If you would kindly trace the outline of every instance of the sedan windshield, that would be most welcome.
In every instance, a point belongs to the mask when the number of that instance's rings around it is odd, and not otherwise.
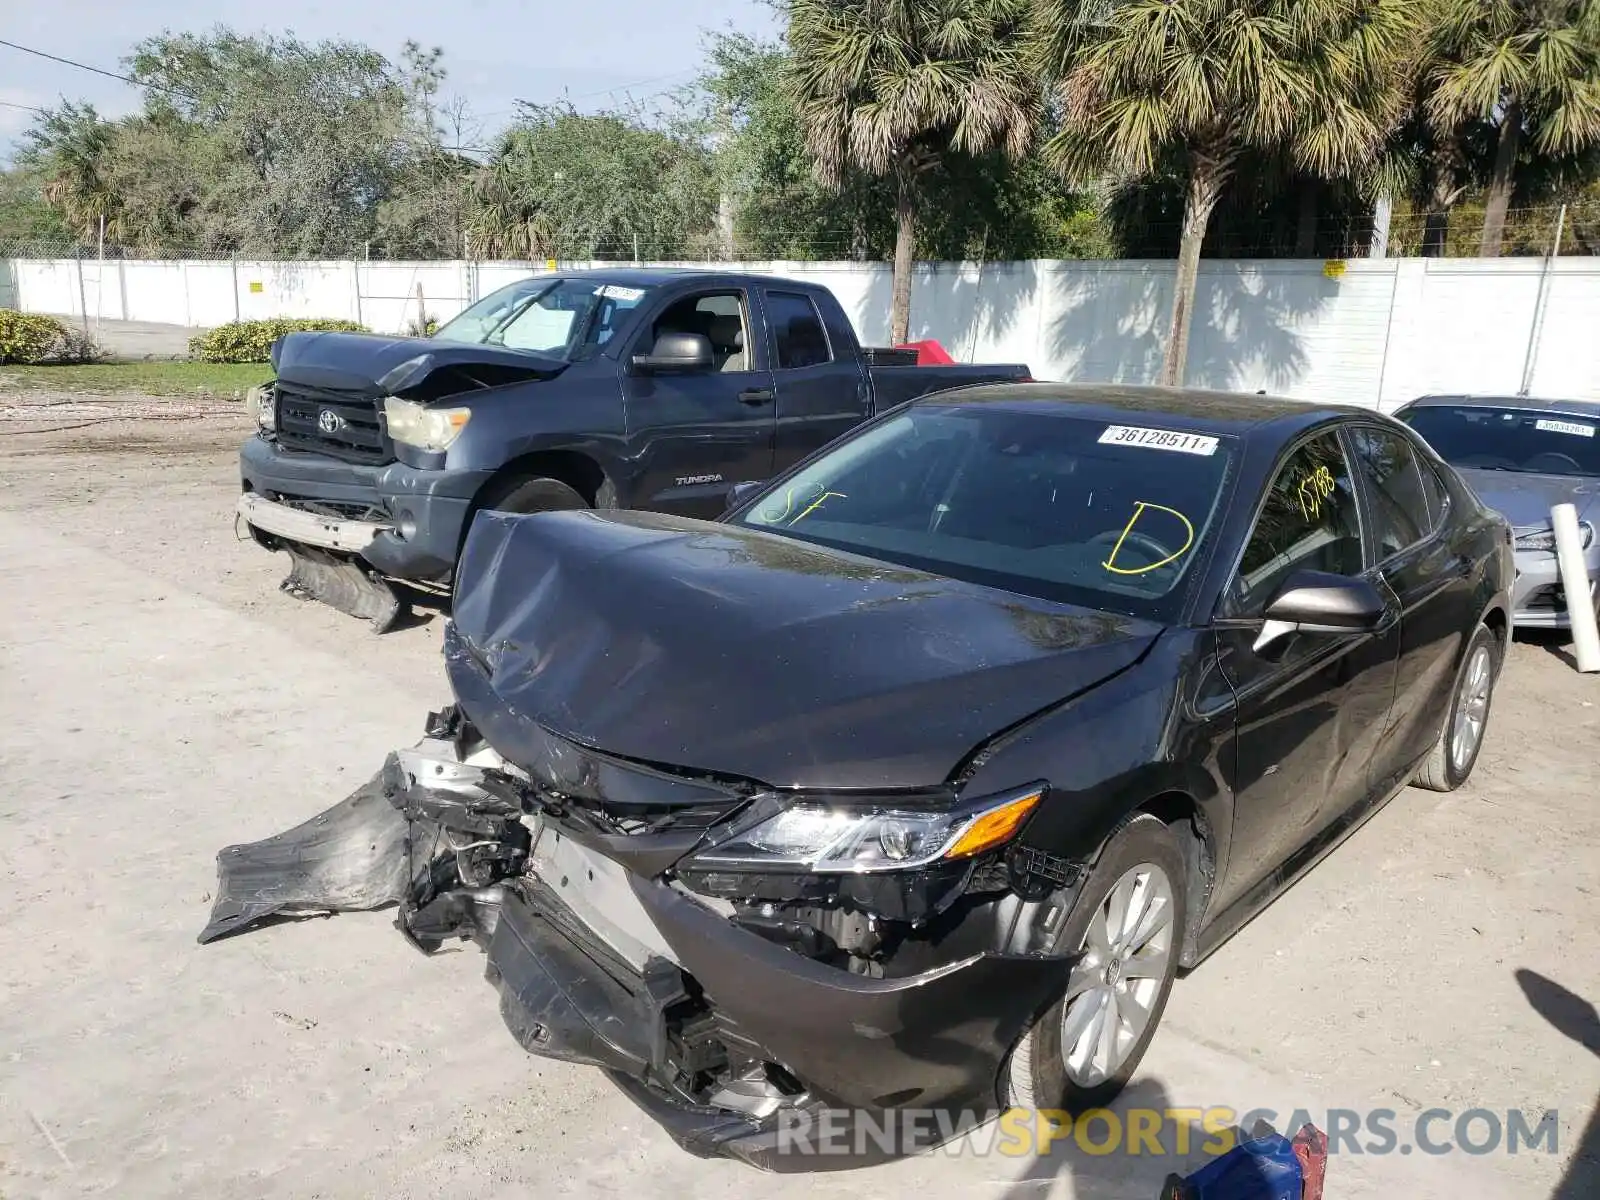
[[[731,518],[731,522],[1011,591],[1159,620],[1173,620],[1183,593],[1182,584],[1205,543],[1232,460],[1232,438],[1092,420],[1025,403],[959,406],[919,405],[867,428],[769,489]]]
[[[1424,405],[1402,414],[1401,418],[1426,439],[1441,457],[1455,467],[1555,475],[1600,476],[1600,439],[1595,435],[1600,419],[1506,406],[1448,405]]]
[[[527,279],[504,287],[475,303],[437,331],[436,340],[501,346],[570,361],[586,357],[605,344],[650,289],[579,279],[555,279],[547,276]]]

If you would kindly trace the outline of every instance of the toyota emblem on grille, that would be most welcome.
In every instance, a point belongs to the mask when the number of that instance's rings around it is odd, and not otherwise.
[[[339,414],[331,410],[324,409],[320,411],[317,421],[318,427],[325,434],[335,434],[345,427],[346,422]]]

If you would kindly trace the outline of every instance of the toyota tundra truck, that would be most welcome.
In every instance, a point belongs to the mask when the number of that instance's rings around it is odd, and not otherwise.
[[[517,513],[582,508],[634,508],[703,518],[721,514],[735,485],[766,480],[883,409],[937,390],[1030,377],[1026,365],[920,365],[919,351],[863,349],[838,299],[820,285],[748,274],[618,268],[542,275],[520,280],[477,301],[428,339],[327,332],[289,334],[272,347],[273,381],[251,393],[260,428],[240,450],[241,492],[235,515],[258,544],[292,559],[283,590],[390,628],[417,591],[448,599],[457,558],[475,513],[485,509]]]

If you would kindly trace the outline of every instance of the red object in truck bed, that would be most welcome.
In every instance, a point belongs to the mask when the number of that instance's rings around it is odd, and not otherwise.
[[[913,350],[917,353],[917,366],[954,365],[956,361],[944,349],[940,343],[935,340],[930,339],[897,345],[894,349]]]

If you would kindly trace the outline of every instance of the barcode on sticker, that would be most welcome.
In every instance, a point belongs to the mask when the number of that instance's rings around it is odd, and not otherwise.
[[[1108,444],[1159,449],[1208,456],[1214,454],[1218,445],[1218,438],[1211,436],[1141,427],[1109,426],[1097,440],[1103,444]]]
[[[1595,427],[1591,425],[1557,420],[1541,419],[1536,421],[1535,426],[1537,430],[1590,438],[1595,437]]]
[[[604,285],[598,289],[598,295],[624,302],[635,302],[641,299],[644,294],[643,289],[629,287],[618,285]]]

